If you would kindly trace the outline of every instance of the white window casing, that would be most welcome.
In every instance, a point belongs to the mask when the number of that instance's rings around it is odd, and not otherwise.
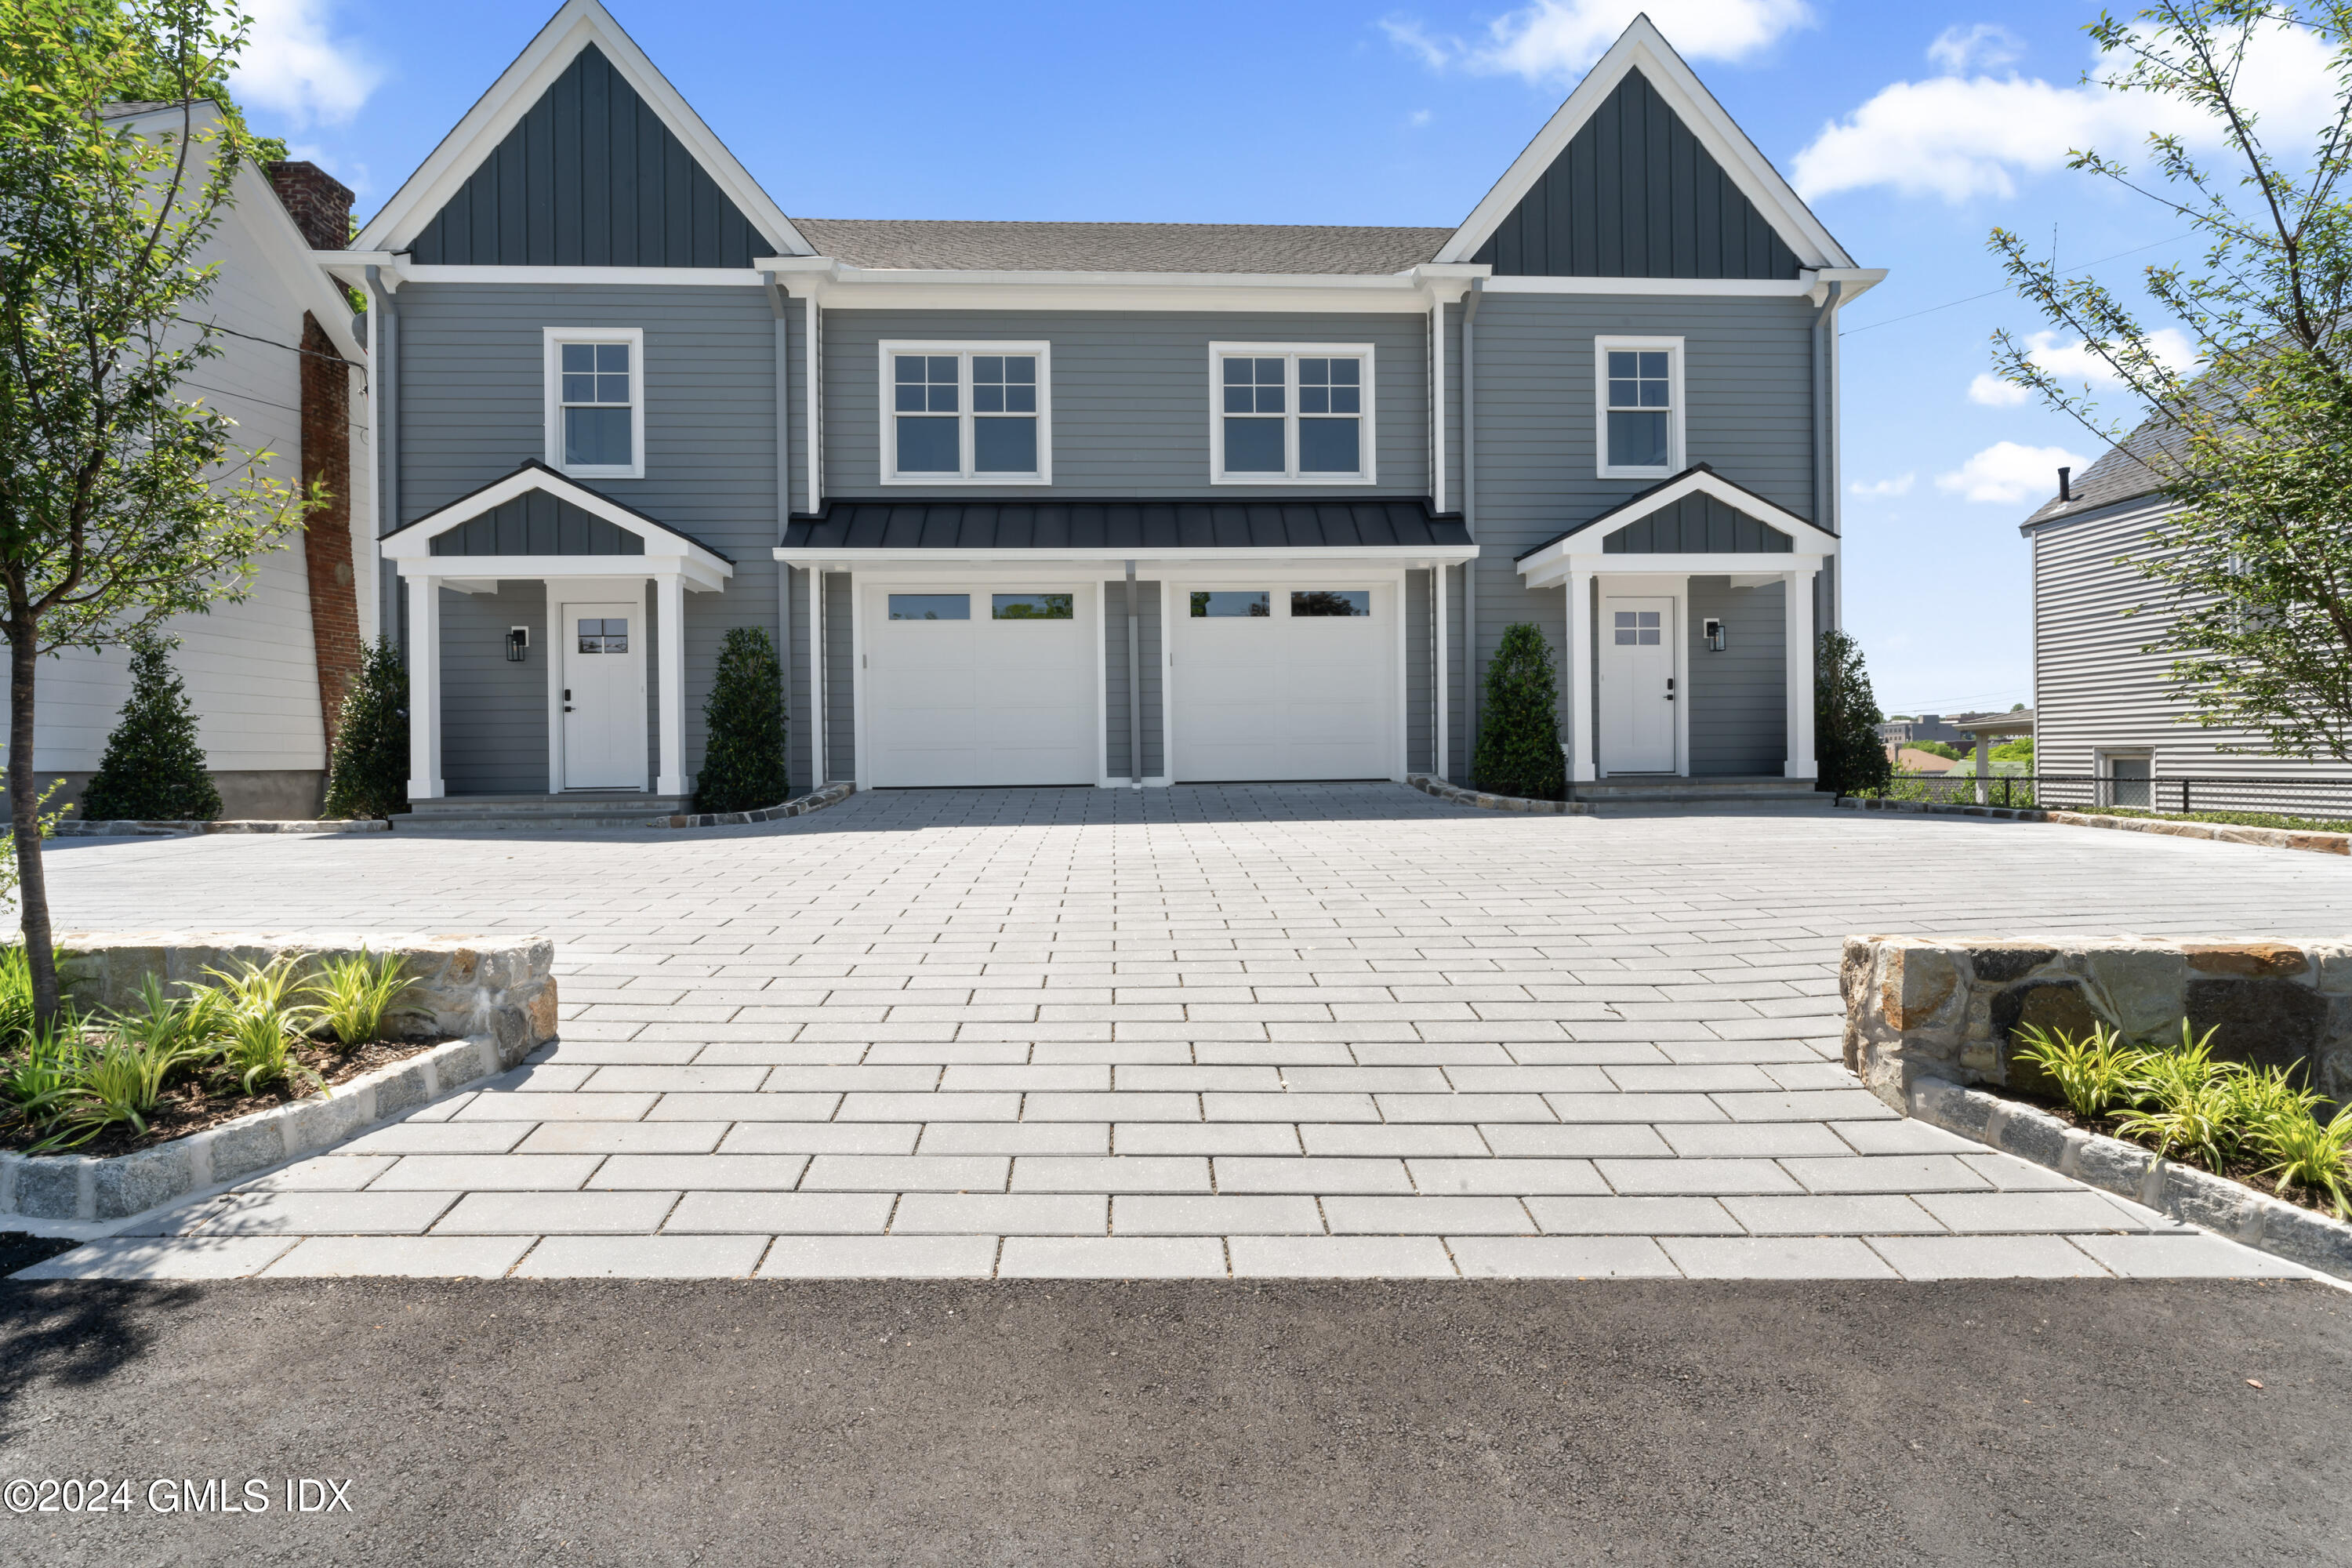
[[[646,471],[644,331],[638,328],[587,327],[550,327],[543,329],[545,461],[550,467],[576,479],[642,479]],[[615,412],[626,408],[627,461],[571,461],[569,433],[574,410],[601,414]],[[567,346],[604,363],[566,370]],[[614,400],[615,374],[625,374],[625,403]],[[624,363],[615,368],[613,354],[596,355],[596,349],[621,348]]]
[[[1664,479],[1678,474],[1689,466],[1685,436],[1685,343],[1681,337],[1601,336],[1594,338],[1595,451],[1597,477],[1607,479]],[[1624,454],[1612,452],[1612,425],[1633,426],[1627,433],[1639,441],[1643,426],[1662,425],[1663,461],[1617,461]],[[1612,354],[1636,356],[1627,366],[1636,373],[1632,376],[1612,375]],[[1655,403],[1662,381],[1664,405]],[[1655,363],[1660,354],[1665,359],[1663,367]]]
[[[879,482],[886,485],[1049,485],[1053,480],[1050,344],[1045,342],[911,341],[886,340],[879,344],[877,398],[879,426]],[[943,452],[929,447],[919,451],[911,429],[902,449],[901,418],[940,427],[937,433],[923,432],[932,443],[953,424],[954,467],[942,464]],[[1003,445],[1019,446],[1015,426],[1026,424],[1034,434],[1033,465],[1027,468],[982,466],[1003,461]],[[924,460],[935,464],[928,468],[901,467]],[[901,380],[901,359],[912,379]]]
[[[1222,485],[1370,485],[1377,482],[1376,381],[1373,344],[1213,342],[1209,347],[1208,390],[1212,483]],[[1279,468],[1267,461],[1270,453],[1229,452],[1228,419],[1280,431]],[[1330,437],[1321,429],[1345,425],[1355,427],[1357,467],[1351,470],[1309,465],[1328,459]],[[1256,461],[1258,467],[1229,468],[1229,462]]]

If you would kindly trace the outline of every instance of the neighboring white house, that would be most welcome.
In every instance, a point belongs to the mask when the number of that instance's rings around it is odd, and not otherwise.
[[[337,503],[259,561],[251,597],[169,624],[182,643],[174,658],[198,716],[200,737],[230,817],[314,816],[323,794],[327,724],[377,623],[365,356],[350,304],[316,264],[313,253],[347,243],[351,193],[309,163],[240,168],[228,211],[204,253],[221,271],[203,311],[221,329],[219,356],[197,364],[180,395],[204,399],[236,418],[241,445],[276,453],[267,470],[290,485],[318,476],[338,495]],[[43,778],[64,777],[60,800],[75,799],[95,768],[129,690],[128,653],[118,647],[98,656],[73,650],[42,663],[38,678],[35,763]],[[183,114],[177,105],[125,104],[114,118],[153,134],[178,131]]]
[[[2032,552],[2035,770],[2043,775],[2095,777],[2096,804],[2196,809],[2352,810],[2352,764],[2285,759],[2262,752],[2260,737],[2243,729],[2200,727],[2169,678],[2172,654],[2147,651],[2168,626],[2170,590],[2140,570],[2154,548],[2149,533],[2172,509],[2148,463],[2157,455],[2159,434],[2152,420],[2098,459],[2078,480],[2061,474],[2061,492],[2020,525]],[[2257,784],[2257,780],[2289,781],[2284,788]]]

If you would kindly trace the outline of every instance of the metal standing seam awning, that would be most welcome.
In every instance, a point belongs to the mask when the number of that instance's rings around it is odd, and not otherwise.
[[[982,500],[927,498],[831,500],[820,511],[791,518],[774,556],[795,565],[1003,561],[1118,562],[1146,559],[1155,562],[1349,558],[1422,566],[1472,559],[1478,552],[1460,514],[1435,512],[1424,498],[1165,499]]]

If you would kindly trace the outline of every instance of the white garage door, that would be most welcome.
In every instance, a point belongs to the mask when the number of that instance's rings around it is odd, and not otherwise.
[[[1395,595],[1391,584],[1293,583],[1257,587],[1173,587],[1168,605],[1175,622],[1172,729],[1179,780],[1217,781],[1389,778],[1398,768]]]
[[[911,590],[868,586],[863,605],[866,764],[870,784],[878,787],[972,785],[1092,784],[1098,781],[1096,612],[1093,589],[1048,593],[960,588]]]

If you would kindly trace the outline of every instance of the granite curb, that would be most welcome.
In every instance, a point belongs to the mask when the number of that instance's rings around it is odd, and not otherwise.
[[[1912,1117],[2254,1248],[2337,1278],[2352,1280],[2352,1226],[2266,1194],[2235,1182],[2169,1160],[2134,1143],[2083,1131],[2034,1106],[1938,1079],[1924,1078],[1913,1084],[1906,1109]]]
[[[165,820],[114,820],[67,821],[57,824],[50,836],[59,837],[189,837],[211,834],[352,834],[389,832],[390,822],[378,818],[352,819],[239,819],[211,821]]]
[[[1408,785],[1451,803],[1486,810],[1537,814],[1572,815],[1594,815],[1591,803],[1531,799],[1463,789],[1430,775],[1411,773],[1406,779]]]
[[[809,794],[777,805],[748,812],[681,814],[648,819],[646,826],[666,829],[695,828],[760,824],[798,816],[842,803],[856,791],[854,784],[845,782],[827,784]]]
[[[2034,808],[1874,799],[1841,795],[1834,804],[1841,808],[1976,816],[2156,834],[2342,856],[2352,856],[2352,834],[2309,832],[2233,825],[2121,816]]]
[[[531,1048],[502,1049],[494,1037],[449,1041],[337,1087],[331,1094],[275,1107],[134,1153],[103,1158],[68,1154],[42,1156],[0,1152],[0,1214],[43,1220],[100,1222],[126,1218],[210,1187],[346,1142],[376,1124],[516,1066]]]

